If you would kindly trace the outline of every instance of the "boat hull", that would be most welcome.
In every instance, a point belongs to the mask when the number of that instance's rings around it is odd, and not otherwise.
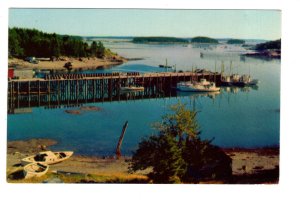
[[[45,165],[50,165],[62,162],[69,158],[73,155],[73,152],[71,151],[65,151],[61,152],[51,152],[52,154],[50,159],[46,159],[45,161],[35,160],[35,158],[37,155],[30,156],[25,158],[21,160],[21,164],[24,166],[29,164],[32,163],[39,163]],[[40,154],[42,154],[41,152]]]
[[[178,91],[187,92],[215,92],[220,91],[220,88],[215,86],[215,83],[207,81],[205,80],[207,79],[201,79],[200,82],[182,82],[178,83],[176,88]]]
[[[40,177],[46,174],[49,168],[49,166],[48,165],[44,165],[39,163],[32,163],[25,165],[23,171],[24,177],[24,179],[27,179],[35,177]]]
[[[144,87],[121,87],[121,91],[125,92],[136,91],[143,91],[144,89]]]

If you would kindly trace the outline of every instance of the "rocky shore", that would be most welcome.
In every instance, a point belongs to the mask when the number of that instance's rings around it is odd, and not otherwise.
[[[57,178],[63,182],[124,182],[122,183],[131,182],[148,183],[147,177],[144,175],[150,170],[137,172],[133,174],[128,172],[129,162],[130,158],[122,158],[118,160],[113,157],[106,158],[78,155],[76,153],[69,159],[59,164],[51,165],[50,169],[47,177],[31,180],[29,182],[44,182],[45,179],[50,180]],[[279,148],[263,148],[259,149],[223,149],[232,159],[232,170],[233,174],[232,179],[228,180],[217,181],[209,180],[201,182],[203,183],[231,183],[236,184],[267,183],[276,184],[279,180]],[[7,145],[7,182],[28,182],[19,178],[15,175],[22,170],[22,166],[20,164],[20,160],[28,156],[44,150],[51,150],[51,146],[56,144],[56,141],[48,139],[30,139],[32,140],[20,141],[9,141]]]
[[[272,58],[280,59],[281,57],[281,51],[279,50],[266,50],[262,51],[250,52],[242,55],[245,55],[243,56],[253,57],[257,57]]]

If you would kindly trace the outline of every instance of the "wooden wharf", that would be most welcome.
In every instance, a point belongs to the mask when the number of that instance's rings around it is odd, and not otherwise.
[[[175,88],[177,83],[183,81],[199,81],[202,77],[210,81],[214,81],[218,85],[220,84],[221,74],[210,72],[205,73],[179,72],[172,72],[150,73],[141,74],[137,72],[133,72],[121,73],[116,72],[112,73],[75,74],[61,74],[49,75],[44,78],[34,79],[14,79],[8,81],[8,113],[13,113],[14,108],[33,107],[37,107],[42,106],[47,107],[65,105],[76,105],[94,102],[119,101],[124,100],[150,98],[164,97],[167,93],[167,96],[172,96],[171,93],[172,89]],[[119,89],[126,86],[142,86],[146,89],[133,95],[131,94],[125,94]]]

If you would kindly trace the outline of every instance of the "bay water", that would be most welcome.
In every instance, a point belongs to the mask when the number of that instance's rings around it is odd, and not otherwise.
[[[101,111],[86,111],[77,116],[65,112],[66,108],[46,109],[42,107],[34,107],[30,113],[16,114],[8,114],[8,120],[7,137],[8,141],[15,140],[22,140],[34,138],[50,138],[58,141],[57,145],[53,146],[53,150],[71,150],[76,154],[96,156],[107,155],[113,155],[124,123],[128,120],[128,127],[122,145],[122,154],[131,156],[133,151],[137,149],[138,145],[142,138],[157,133],[151,126],[154,122],[160,122],[162,116],[170,112],[169,106],[180,102],[185,103],[188,108],[199,111],[197,120],[201,127],[201,137],[205,139],[214,139],[212,143],[225,148],[237,147],[246,148],[254,148],[274,146],[279,146],[280,142],[279,126],[280,122],[280,60],[276,59],[269,60],[239,56],[249,50],[237,45],[186,45],[134,44],[130,42],[121,40],[105,40],[104,45],[120,55],[129,58],[141,58],[141,60],[133,60],[118,66],[103,70],[87,71],[82,73],[105,72],[158,72],[166,70],[158,67],[159,64],[165,64],[167,59],[168,65],[176,66],[176,70],[190,71],[204,68],[213,71],[220,71],[223,62],[225,66],[225,73],[251,74],[252,77],[260,80],[258,87],[234,88],[222,87],[220,94],[210,95],[198,93],[188,93],[178,92],[176,97],[169,97],[165,98],[93,103],[86,105],[100,107]],[[68,108],[75,110],[79,108]]]

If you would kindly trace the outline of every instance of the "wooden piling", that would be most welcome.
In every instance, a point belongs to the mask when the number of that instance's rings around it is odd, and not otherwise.
[[[122,132],[119,139],[116,149],[116,159],[120,159],[122,155],[121,154],[121,147],[124,136],[125,133],[128,125],[128,121],[127,120],[123,126],[122,131]]]

